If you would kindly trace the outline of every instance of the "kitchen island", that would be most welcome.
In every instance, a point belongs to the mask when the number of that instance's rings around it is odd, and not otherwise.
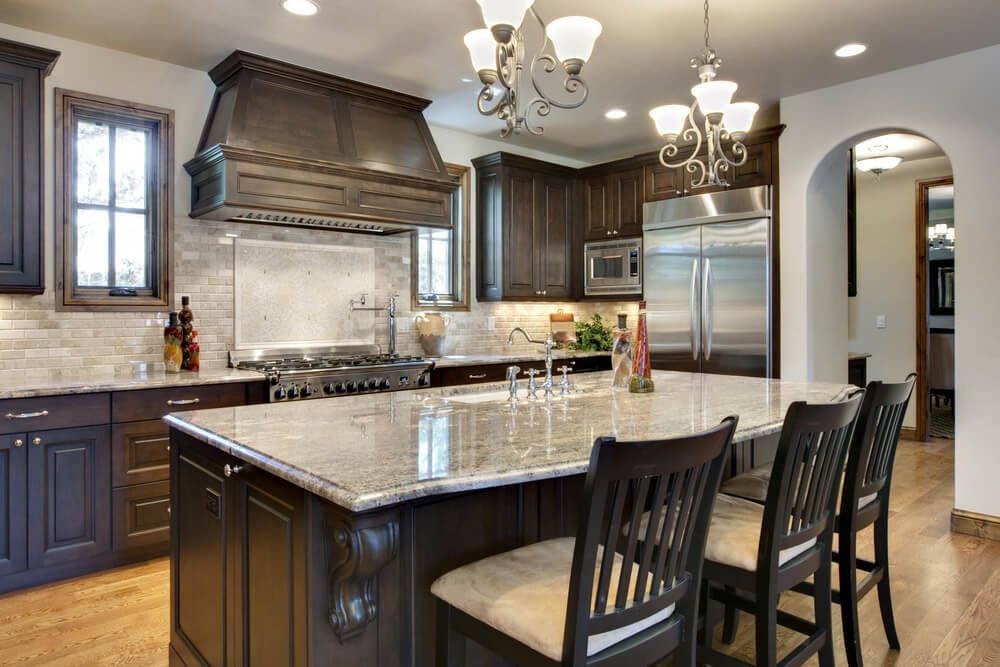
[[[709,428],[731,413],[741,416],[729,468],[732,473],[763,461],[756,443],[772,442],[789,404],[797,400],[825,402],[843,398],[849,386],[655,371],[656,393],[643,395],[611,390],[609,371],[579,376],[570,395],[530,400],[508,401],[506,385],[492,384],[177,413],[165,417],[171,428],[172,513],[171,518],[171,659],[174,664],[433,665],[435,616],[430,582],[452,568],[526,543],[576,533],[578,499],[593,440],[602,435],[627,440],[681,436]],[[468,664],[501,664],[475,646],[469,645]]]

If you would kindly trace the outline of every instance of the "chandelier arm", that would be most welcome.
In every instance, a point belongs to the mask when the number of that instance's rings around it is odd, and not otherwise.
[[[672,168],[686,167],[695,159],[702,145],[703,137],[701,132],[694,120],[694,110],[697,105],[697,101],[689,110],[687,121],[688,125],[683,131],[679,137],[684,141],[696,141],[689,158],[675,163],[668,162],[667,159],[676,156],[679,151],[676,141],[670,142],[661,148],[659,155],[659,161],[664,167]],[[690,174],[694,172],[689,169]]]
[[[742,142],[734,141],[731,149],[733,157],[731,160],[720,148],[721,159],[724,160],[727,166],[738,167],[743,165],[747,162],[748,156],[748,152],[746,147]]]
[[[484,85],[477,97],[477,109],[483,115],[488,116],[498,114],[501,108],[507,101],[507,95],[497,96],[492,85]],[[496,102],[491,107],[490,104],[496,97]]]
[[[556,99],[544,92],[541,85],[536,77],[536,71],[540,68],[546,75],[555,72],[559,64],[553,56],[544,52],[550,41],[545,30],[545,23],[532,6],[529,11],[538,23],[542,31],[543,36],[537,51],[532,59],[529,70],[532,85],[538,97],[546,101],[550,107],[556,107],[562,109],[575,109],[581,107],[587,100],[589,96],[589,88],[584,80],[577,74],[567,75],[563,82],[563,90],[571,95],[580,95],[577,100],[563,101]]]

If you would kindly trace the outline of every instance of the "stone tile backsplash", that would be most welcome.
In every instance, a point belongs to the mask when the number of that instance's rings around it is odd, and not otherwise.
[[[206,368],[223,368],[227,363],[227,352],[233,344],[234,320],[234,236],[251,239],[371,247],[375,250],[376,304],[385,303],[390,294],[399,294],[397,349],[402,354],[422,354],[410,307],[410,236],[374,237],[337,232],[199,220],[179,216],[175,221],[175,291],[178,307],[181,295],[190,295],[201,346],[202,365]],[[69,378],[79,374],[131,372],[131,362],[161,363],[162,328],[166,313],[56,312],[51,289],[38,296],[0,295],[0,381]],[[470,311],[454,313],[449,338],[449,353],[529,352],[538,348],[520,341],[513,349],[504,345],[508,331],[518,325],[535,335],[549,330],[549,314],[561,310],[574,313],[577,320],[599,313],[613,323],[616,312],[628,312],[633,326],[636,303],[478,303],[473,297]],[[314,289],[338,289],[336,266],[331,268],[329,279],[315,285],[302,285],[301,296],[306,300]],[[387,342],[387,315],[378,312],[375,322],[375,341],[385,349]],[[495,318],[493,331],[488,329],[490,318]]]

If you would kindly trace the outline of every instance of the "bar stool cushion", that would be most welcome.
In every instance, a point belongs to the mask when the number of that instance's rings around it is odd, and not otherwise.
[[[720,491],[725,494],[755,501],[764,504],[771,475],[771,465],[764,465],[752,469],[746,472],[731,478],[722,483]],[[862,509],[877,498],[877,493],[859,498],[858,509]],[[840,508],[840,496],[838,496],[837,507]],[[839,493],[842,493],[843,486],[841,483],[841,489]]]
[[[448,572],[432,584],[431,592],[441,600],[555,661],[562,661],[571,571],[575,544],[575,538],[559,538],[533,544],[481,560]],[[670,617],[676,605],[670,605],[649,617],[615,630],[589,636],[586,655],[591,656]],[[613,611],[622,557],[616,553],[612,571],[607,610]],[[629,595],[634,594],[638,565],[634,563]],[[599,550],[594,585],[595,590],[602,554]],[[647,591],[653,580],[651,575],[646,583]]]

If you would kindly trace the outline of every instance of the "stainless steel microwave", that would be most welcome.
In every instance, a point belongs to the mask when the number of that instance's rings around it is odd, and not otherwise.
[[[642,293],[641,265],[642,257],[642,238],[637,238],[585,243],[584,248],[585,265],[584,276],[584,293],[591,296],[602,295],[633,295]]]

